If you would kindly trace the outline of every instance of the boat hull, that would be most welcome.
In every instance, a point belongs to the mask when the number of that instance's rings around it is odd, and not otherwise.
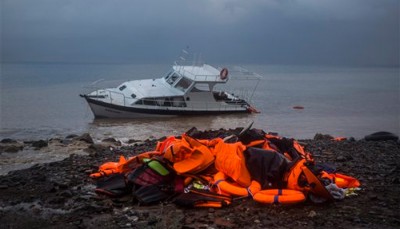
[[[234,109],[214,110],[195,110],[184,108],[174,108],[176,109],[160,108],[156,109],[135,107],[130,107],[117,105],[104,102],[84,96],[90,107],[96,119],[97,118],[138,118],[159,117],[163,117],[185,115],[214,115],[223,114],[246,113],[250,113],[248,109],[244,108],[239,109],[236,106]]]

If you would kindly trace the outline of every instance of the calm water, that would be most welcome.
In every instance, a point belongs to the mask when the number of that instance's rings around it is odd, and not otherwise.
[[[376,131],[382,130],[400,133],[399,68],[346,68],[324,67],[249,65],[244,67],[263,76],[253,97],[253,104],[262,113],[251,115],[232,115],[209,117],[181,117],[161,119],[129,120],[94,120],[88,105],[78,94],[87,91],[83,88],[98,79],[119,82],[129,79],[155,78],[162,75],[169,69],[170,65],[109,65],[101,64],[85,65],[63,64],[2,64],[1,73],[1,89],[0,138],[33,139],[42,139],[57,136],[62,137],[72,133],[79,134],[87,131],[98,140],[108,136],[124,139],[145,139],[152,136],[157,137],[172,134],[179,134],[194,126],[200,129],[234,128],[238,126],[245,126],[249,121],[254,121],[254,127],[276,132],[284,136],[303,139],[313,137],[317,132],[337,136],[351,136],[359,138]],[[303,110],[292,109],[296,105],[303,106]]]

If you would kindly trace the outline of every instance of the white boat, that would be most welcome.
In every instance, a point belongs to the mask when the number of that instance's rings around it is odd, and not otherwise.
[[[157,116],[198,115],[233,114],[234,113],[252,113],[256,111],[247,100],[226,91],[218,90],[214,90],[215,86],[226,84],[230,78],[227,68],[218,69],[207,64],[203,64],[195,66],[183,65],[174,64],[172,68],[164,77],[156,79],[148,79],[127,81],[114,88],[108,88],[98,89],[89,93],[79,95],[86,99],[96,119],[97,118],[135,118]]]

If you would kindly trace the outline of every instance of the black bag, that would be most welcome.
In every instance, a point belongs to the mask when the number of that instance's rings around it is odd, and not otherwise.
[[[113,174],[111,175],[106,177],[102,179],[98,180],[97,185],[95,192],[98,194],[103,194],[112,197],[119,197],[124,195],[130,193],[130,186],[126,184],[125,180],[125,176],[122,174]]]
[[[171,196],[175,193],[174,179],[176,174],[169,166],[160,159],[152,158],[139,167],[126,175],[128,183],[132,185],[132,190],[133,194],[140,203],[146,205],[156,203],[166,199]]]
[[[188,191],[190,192],[183,193],[179,195],[175,198],[173,202],[178,205],[180,206],[192,208],[195,207],[216,207],[218,208],[230,205],[232,201],[232,198],[228,196],[218,194],[203,190],[192,189]]]
[[[246,161],[246,166],[252,178],[261,184],[262,189],[278,188],[282,188],[284,184],[283,185],[282,179],[286,170],[287,170],[288,164],[285,158],[282,154],[275,151],[267,150],[262,149],[253,147],[248,147],[244,152],[245,157]]]
[[[167,183],[171,182],[174,178],[175,172],[170,169],[169,168],[165,163],[159,160],[153,159],[151,159],[139,167],[132,171],[127,174],[127,180],[129,184],[133,184],[136,187],[153,185]],[[151,162],[155,162],[160,163],[157,165],[163,167],[161,168],[167,171],[167,174],[161,174],[152,168],[150,164]]]
[[[147,205],[157,203],[164,200],[173,195],[173,192],[170,192],[170,190],[162,190],[162,187],[158,185],[149,185],[147,186],[143,186],[134,191],[134,194],[136,198],[139,202],[140,204]]]
[[[253,129],[255,128],[248,130],[243,133],[239,136],[239,140],[245,145],[247,145],[252,142],[258,140],[263,140],[266,133],[263,130],[259,129]]]

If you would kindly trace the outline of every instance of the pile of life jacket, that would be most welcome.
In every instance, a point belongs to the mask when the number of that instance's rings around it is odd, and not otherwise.
[[[147,152],[128,158],[121,156],[119,162],[107,162],[99,167],[99,171],[90,175],[97,180],[96,193],[113,197],[119,197],[125,195],[133,195],[139,203],[145,205],[169,201],[181,206],[190,207],[221,207],[229,205],[237,198],[247,197],[264,204],[290,204],[302,202],[309,198],[315,202],[339,200],[346,196],[346,190],[357,188],[361,185],[356,178],[339,173],[329,166],[317,164],[314,160],[311,153],[306,151],[296,140],[268,134],[258,129],[250,129],[239,135],[234,135],[223,138],[205,139],[196,139],[186,132],[180,136],[169,136],[164,141],[159,141],[154,151]]]

